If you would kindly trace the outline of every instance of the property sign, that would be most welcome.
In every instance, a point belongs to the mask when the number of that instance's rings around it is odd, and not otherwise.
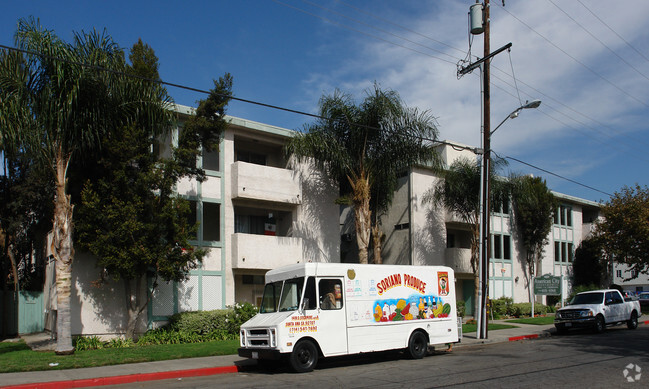
[[[544,275],[539,277],[534,278],[534,295],[561,295],[561,276],[553,276],[549,274]]]

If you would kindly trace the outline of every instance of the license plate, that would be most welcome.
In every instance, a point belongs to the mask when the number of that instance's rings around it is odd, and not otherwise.
[[[252,359],[259,359],[259,355],[258,352],[252,352]]]
[[[572,323],[568,322],[569,323],[565,323],[566,328],[567,327],[571,327],[572,325]]]

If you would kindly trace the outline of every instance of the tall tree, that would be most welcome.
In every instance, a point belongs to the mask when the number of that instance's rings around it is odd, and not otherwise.
[[[89,158],[100,145],[103,138],[111,131],[138,120],[148,120],[158,123],[169,115],[165,102],[159,99],[159,91],[145,82],[125,77],[126,64],[123,51],[105,32],[75,33],[72,44],[67,43],[58,38],[54,32],[43,28],[36,19],[19,20],[16,36],[16,46],[25,51],[18,55],[7,54],[0,65],[0,130],[4,141],[12,142],[50,168],[55,182],[54,211],[51,249],[56,262],[57,312],[57,354],[68,354],[74,352],[71,339],[70,314],[71,268],[74,256],[73,241],[73,207],[68,190],[68,168],[73,157]]]
[[[594,285],[599,287],[604,285],[605,276],[606,272],[606,268],[602,260],[602,252],[601,242],[595,237],[591,237],[582,241],[575,251],[575,255],[573,265],[572,283],[573,287],[582,286]]]
[[[431,202],[437,207],[444,207],[458,217],[461,221],[469,226],[471,230],[471,266],[474,276],[474,301],[478,301],[479,279],[480,221],[480,198],[481,166],[473,160],[466,158],[458,158],[447,169],[440,172],[440,181],[424,195],[424,202]],[[492,189],[492,196],[498,199],[504,199],[507,188],[500,179],[495,179],[496,168],[504,164],[504,160],[493,160],[490,185]],[[479,308],[476,303],[475,309]]]
[[[615,192],[611,199],[602,206],[602,221],[596,226],[596,234],[603,244],[605,258],[611,263],[615,262],[628,264],[632,274],[649,273],[649,187],[643,187],[636,183],[634,187],[624,186],[620,192]]]
[[[529,176],[512,176],[510,180],[514,210],[514,227],[517,231],[526,253],[527,274],[530,303],[533,295],[533,289],[531,285],[531,278],[537,275],[538,269],[545,245],[548,243],[553,221],[553,216],[558,204],[555,198],[542,178]]]
[[[98,265],[102,270],[102,281],[107,277],[124,284],[128,322],[126,332],[128,338],[134,337],[138,320],[148,303],[148,298],[140,293],[142,284],[149,272],[166,281],[180,281],[185,279],[189,271],[198,267],[207,250],[193,248],[189,241],[195,239],[197,226],[188,223],[190,213],[189,202],[174,194],[174,188],[181,177],[197,177],[200,182],[204,177],[204,172],[196,166],[196,159],[203,150],[218,148],[220,137],[225,127],[225,107],[231,95],[231,75],[227,74],[218,81],[207,99],[200,101],[197,113],[186,122],[181,132],[177,147],[172,147],[171,158],[160,158],[149,151],[157,130],[138,123],[113,132],[103,146],[97,178],[89,181],[82,193],[82,202],[79,208],[77,227],[80,245],[98,257]],[[142,46],[140,41],[133,49]]]
[[[305,131],[292,138],[286,147],[287,154],[296,156],[298,161],[311,160],[340,185],[340,202],[352,206],[354,211],[356,235],[359,252],[359,263],[368,263],[368,249],[371,235],[374,248],[373,259],[374,263],[382,263],[381,252],[382,237],[377,222],[379,214],[389,206],[396,187],[398,174],[418,163],[437,162],[437,155],[430,144],[438,135],[435,119],[429,112],[422,112],[405,106],[396,91],[382,91],[377,84],[358,106],[351,96],[337,91],[333,94],[323,96],[320,101],[320,119],[305,127]]]

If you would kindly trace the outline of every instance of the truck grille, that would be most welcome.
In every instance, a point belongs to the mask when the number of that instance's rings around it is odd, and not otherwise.
[[[249,330],[246,330],[245,343],[244,347],[270,347],[273,342],[272,335],[268,329],[253,329]]]
[[[576,319],[582,317],[581,314],[584,311],[578,310],[569,310],[565,311],[561,311],[560,316],[560,318],[565,319]]]

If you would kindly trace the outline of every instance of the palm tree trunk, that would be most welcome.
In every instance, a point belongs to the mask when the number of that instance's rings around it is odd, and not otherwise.
[[[353,205],[355,217],[355,224],[357,241],[359,252],[359,263],[364,264],[368,264],[368,249],[371,232],[371,217],[370,202],[369,179],[361,172],[361,176],[354,180],[349,177],[348,178],[353,190]]]
[[[64,157],[60,147],[56,159],[56,193],[55,197],[52,248],[52,253],[56,260],[57,319],[57,344],[55,353],[61,355],[72,354],[74,350],[71,335],[71,314],[70,310],[71,290],[71,269],[74,254],[72,240],[72,217],[73,209],[70,198],[65,189],[67,164],[69,160],[69,156]]]
[[[376,264],[382,264],[382,233],[378,225],[376,225],[372,229],[373,254],[374,252],[373,262]]]

